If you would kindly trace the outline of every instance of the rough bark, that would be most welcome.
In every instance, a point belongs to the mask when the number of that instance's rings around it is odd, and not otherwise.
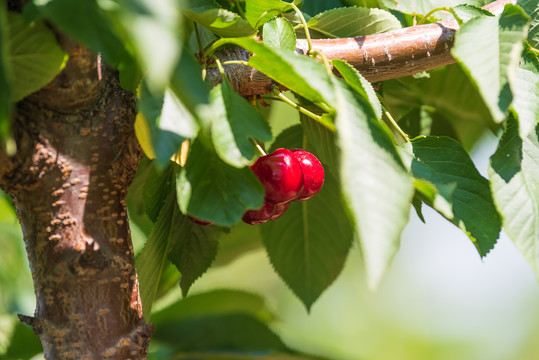
[[[126,207],[126,190],[136,171],[141,153],[133,128],[136,112],[134,95],[120,88],[116,72],[105,67],[98,72],[96,55],[60,36],[60,43],[69,52],[70,58],[64,70],[49,85],[16,104],[13,129],[17,147],[17,154],[10,158],[0,150],[0,187],[12,197],[22,229],[34,283],[36,299],[36,309],[33,317],[20,315],[21,320],[31,326],[40,338],[46,359],[146,359],[147,348],[153,327],[145,323],[142,314]]]
[[[451,20],[431,24],[415,26],[396,31],[379,34],[349,38],[327,39],[312,39],[313,49],[321,53],[330,60],[335,59],[345,60],[357,69],[369,82],[377,82],[406,76],[448,65],[455,62],[450,52],[458,26],[457,21]],[[273,80],[256,70],[247,66],[235,65],[225,65],[226,75],[235,89],[243,96],[251,96],[269,93],[276,84]],[[221,61],[236,60],[248,61],[252,54],[236,45],[219,51],[215,54]],[[509,3],[515,4],[517,0],[498,0],[483,7],[495,15],[501,14],[505,5]],[[222,81],[218,68],[209,68],[207,74],[207,80],[213,87]],[[299,38],[296,43],[296,52],[307,55],[308,48],[307,41]]]

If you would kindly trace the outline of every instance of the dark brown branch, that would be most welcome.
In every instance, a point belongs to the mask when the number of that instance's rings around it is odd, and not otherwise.
[[[321,53],[330,60],[335,59],[345,60],[359,70],[362,75],[371,82],[375,82],[402,77],[454,63],[450,50],[453,45],[455,33],[458,29],[458,24],[453,19],[433,24],[415,26],[396,31],[352,38],[324,39],[312,40],[313,49]],[[270,92],[275,82],[259,72],[249,67],[241,65],[226,65],[225,69],[227,76],[236,90],[242,95],[247,96],[264,94]],[[216,53],[221,61],[234,60],[241,60],[248,61],[250,53],[240,47],[230,47]],[[494,14],[500,14],[506,4],[511,3],[515,4],[517,0],[499,0],[483,7]],[[222,80],[218,70],[210,67],[207,74],[207,79],[211,85],[216,85]],[[306,55],[308,48],[306,40],[301,39],[296,42],[297,51]]]

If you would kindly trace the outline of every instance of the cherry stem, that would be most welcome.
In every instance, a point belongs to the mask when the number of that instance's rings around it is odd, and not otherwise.
[[[421,19],[416,25],[421,25],[425,23],[428,18],[432,16],[435,12],[441,11],[445,11],[450,12],[458,23],[460,24],[461,22],[456,14],[452,8],[444,6],[445,7],[440,7],[433,9],[430,11],[424,16]]]
[[[332,70],[332,66],[327,58],[320,52],[316,50],[312,50],[310,53],[313,55],[318,56],[321,58],[330,77],[333,76]]]
[[[383,113],[395,129],[401,136],[406,142],[410,143],[410,140],[408,134],[407,134],[402,130],[393,117],[389,111],[389,107],[388,105],[383,98],[378,93],[377,96],[383,108]]]
[[[217,57],[214,57],[216,63],[220,73],[223,79],[224,79],[226,75],[225,76],[225,71],[223,66],[220,61]]]
[[[258,141],[255,140],[251,138],[251,140],[259,152],[261,156],[263,156],[267,155],[267,154],[263,148]]]
[[[312,51],[312,43],[310,33],[308,28],[307,23],[303,15],[299,9],[294,3],[290,3],[289,5],[293,8],[300,19],[305,32],[307,42],[308,46],[308,54],[310,55]]]
[[[285,15],[285,13],[279,9],[271,9],[266,11],[265,11],[260,15],[255,24],[254,29],[258,29],[260,23],[265,16],[272,12],[276,12],[280,14],[284,17]]]
[[[317,115],[298,104],[294,102],[288,98],[281,92],[279,91],[277,87],[273,87],[273,92],[280,100],[293,107],[301,113],[319,122],[321,122],[321,116]]]

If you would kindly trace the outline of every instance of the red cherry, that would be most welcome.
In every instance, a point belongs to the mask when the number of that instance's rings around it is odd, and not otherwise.
[[[248,224],[253,225],[258,225],[269,221],[274,220],[281,216],[288,208],[291,202],[280,204],[274,204],[265,202],[261,208],[256,210],[249,210],[243,215],[242,220]]]
[[[301,165],[304,178],[304,186],[302,191],[295,200],[298,201],[307,200],[319,192],[323,185],[324,181],[324,170],[319,160],[310,152],[300,149],[294,149],[292,152],[293,156],[298,160]]]
[[[286,202],[288,203],[279,204],[275,205],[275,207],[271,215],[270,220],[274,220],[278,218],[283,215],[290,205],[290,202]]]
[[[206,226],[213,225],[214,223],[195,218],[190,216],[188,216],[189,219],[195,223],[201,225]]]
[[[293,155],[291,150],[281,148],[270,154],[261,157],[250,167],[261,182],[265,190],[265,196],[266,202],[277,204],[288,202],[296,198],[303,188],[303,176],[301,166],[297,159]]]
[[[258,225],[269,221],[276,205],[268,203],[264,203],[260,209],[253,210],[249,210],[243,215],[242,220],[246,223],[252,225]]]

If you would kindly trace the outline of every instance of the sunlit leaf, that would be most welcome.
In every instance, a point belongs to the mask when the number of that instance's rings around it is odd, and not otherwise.
[[[511,113],[506,124],[506,128],[495,154],[491,157],[489,171],[495,203],[503,217],[503,225],[506,232],[512,239],[531,265],[539,278],[539,175],[538,171],[539,157],[539,125],[523,139],[519,135],[518,121]]]
[[[521,65],[516,71],[514,82],[514,100],[512,105],[518,115],[519,123],[519,132],[522,139],[527,138],[528,134],[533,131],[539,119],[539,60],[536,54],[528,47],[527,47],[521,60]]]
[[[380,119],[382,115],[382,110],[380,102],[372,86],[358,71],[345,61],[341,60],[332,60],[332,63],[342,76],[348,85],[361,97],[368,100],[368,102],[371,106],[374,113],[377,119]]]
[[[211,100],[215,116],[211,124],[211,134],[214,146],[217,153],[221,159],[230,165],[240,168],[249,165],[258,153],[253,143],[254,140],[259,140],[263,142],[272,140],[271,129],[254,107],[250,105],[246,99],[237,94],[226,79],[221,84],[215,87],[211,93]]]
[[[182,11],[187,17],[210,30],[214,33],[220,36],[227,37],[247,36],[255,33],[255,31],[247,20],[243,19],[240,15],[222,8],[217,7],[213,1],[209,0],[203,0],[199,1],[189,0]]]
[[[323,102],[334,103],[335,97],[329,75],[324,65],[309,57],[305,56],[297,55],[288,51],[265,46],[251,38],[232,38],[218,40],[214,45],[234,44],[242,47],[254,54],[247,63],[289,89],[311,101],[316,102]]]
[[[463,24],[461,28],[456,35],[455,44],[451,51],[453,56],[476,85],[485,103],[489,109],[495,121],[500,122],[505,119],[505,115],[513,99],[514,80],[523,47],[522,43],[526,36],[529,19],[519,6],[507,5],[501,17],[493,17],[489,16],[477,17]]]
[[[494,16],[490,12],[479,7],[471,5],[466,4],[462,4],[452,8],[457,17],[457,21],[461,24],[466,22],[476,17],[483,16]]]
[[[411,167],[414,177],[428,181],[436,187],[436,191],[445,201],[439,205],[429,204],[465,232],[473,242],[479,253],[483,257],[493,248],[499,236],[501,228],[501,220],[494,205],[488,180],[481,176],[467,153],[455,140],[445,137],[419,137],[412,140],[414,158]]]
[[[270,11],[273,10],[279,10],[283,11],[287,8],[291,8],[287,2],[278,0],[245,0],[246,6],[245,16],[251,26],[256,26],[257,22],[260,26],[273,17],[280,13],[277,11]],[[262,16],[265,12],[266,14]]]
[[[118,10],[116,14],[132,42],[139,62],[144,70],[146,83],[154,90],[165,88],[173,71],[181,52],[181,42],[178,31],[181,27],[182,18],[177,10],[176,0],[118,0]]]
[[[361,36],[386,32],[401,29],[401,24],[396,17],[387,11],[379,9],[373,9],[361,7],[348,7],[344,8],[338,8],[326,11],[311,18],[307,24],[309,28],[324,35],[327,38],[336,38]]]
[[[209,91],[208,87],[204,82],[202,78],[202,73],[200,65],[194,57],[187,51],[182,51],[180,58],[174,70],[170,79],[170,88],[181,102],[191,113],[202,127],[209,124],[214,115],[209,104]]]
[[[525,12],[530,16],[531,22],[528,34],[528,41],[532,47],[539,50],[539,2],[536,0],[520,0],[516,3],[522,7]]]
[[[282,17],[278,17],[264,24],[263,29],[263,40],[265,45],[288,50],[294,51],[296,47],[296,36],[293,28],[289,21]]]
[[[376,288],[399,248],[401,232],[408,221],[410,206],[414,190],[410,179],[399,157],[388,132],[376,118],[366,100],[358,101],[351,91],[339,82],[336,82],[337,96],[337,142],[340,152],[340,176],[343,194],[358,233],[367,270],[368,281],[370,288]]]
[[[155,93],[150,91],[144,81],[140,88],[139,102],[138,104],[140,113],[144,118],[149,129],[150,133],[151,145],[157,161],[160,166],[166,164],[172,155],[178,151],[182,142],[195,136],[198,130],[198,125],[192,114],[188,111],[180,100],[168,89],[165,93],[159,92]]]

